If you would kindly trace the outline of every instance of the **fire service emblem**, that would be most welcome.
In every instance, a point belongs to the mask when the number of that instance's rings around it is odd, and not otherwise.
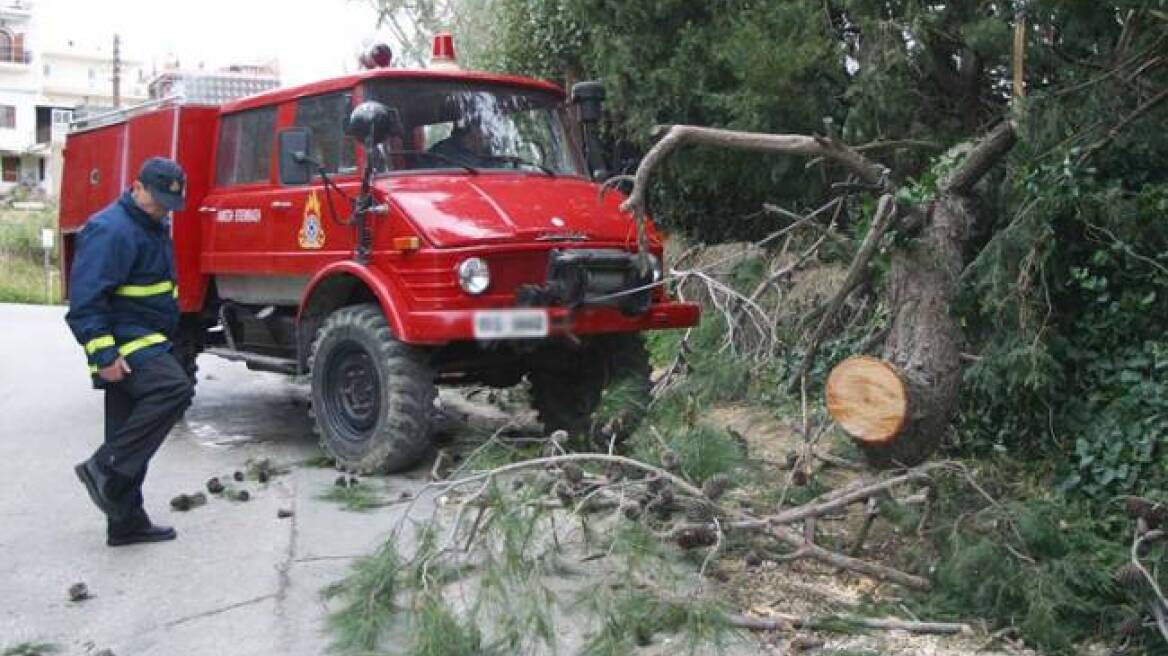
[[[310,193],[305,205],[303,219],[298,235],[298,242],[300,247],[306,249],[320,249],[324,247],[326,237],[321,218],[321,205],[315,190]]]

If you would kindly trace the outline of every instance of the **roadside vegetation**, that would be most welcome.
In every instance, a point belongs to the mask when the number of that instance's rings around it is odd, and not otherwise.
[[[37,211],[0,210],[0,302],[38,304],[61,302],[61,284],[58,266],[59,239],[55,245],[50,262],[52,269],[52,297],[47,296],[43,254],[41,246],[41,230],[47,228],[56,230],[56,209]]]
[[[807,371],[800,369],[815,327],[872,225],[880,193],[825,161],[693,147],[673,156],[648,192],[654,217],[674,234],[673,290],[703,303],[706,318],[697,329],[649,338],[659,378],[646,421],[621,452],[641,465],[561,459],[581,446],[537,435],[522,443],[491,435],[432,489],[447,500],[416,541],[398,536],[333,589],[339,648],[372,651],[392,632],[404,630],[418,653],[529,653],[552,649],[561,627],[578,628],[587,654],[628,653],[675,631],[705,648],[751,631],[843,635],[876,630],[865,619],[895,617],[972,626],[978,637],[956,650],[1030,648],[1042,653],[1168,654],[1164,528],[1168,517],[1168,167],[1168,68],[1161,52],[1168,39],[1168,9],[1159,0],[988,2],[576,2],[569,0],[500,0],[492,12],[462,11],[461,31],[498,35],[474,63],[564,81],[599,78],[608,84],[611,145],[644,154],[664,123],[837,138],[894,170],[897,204],[927,204],[979,135],[1008,118],[1016,122],[1017,144],[973,189],[973,223],[950,308],[962,331],[959,412],[931,464],[905,472],[877,473],[864,468],[862,454],[830,420],[821,401],[825,376],[843,357],[880,354],[898,308],[885,292],[895,251],[913,246],[913,232],[894,229],[884,235],[859,284],[847,290]],[[825,563],[777,535],[722,527],[744,517],[782,518],[828,505],[832,511],[801,524],[808,543],[867,563],[863,571]],[[849,601],[757,610],[756,581],[771,580],[789,605],[797,587],[860,589]],[[783,428],[760,437],[725,421],[725,407],[750,408]],[[588,604],[575,606],[541,574],[574,569]],[[883,485],[897,476],[913,477],[843,507],[833,506],[843,488]],[[1010,70],[1024,52],[1025,98],[1014,96]],[[832,649],[888,653],[886,649],[832,643]],[[712,479],[729,486],[712,499],[703,488]],[[819,216],[811,215],[842,193],[845,201]],[[680,479],[660,488],[661,471]]]

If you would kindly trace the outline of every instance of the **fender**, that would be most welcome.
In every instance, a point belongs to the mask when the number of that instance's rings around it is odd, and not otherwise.
[[[350,294],[334,294],[331,298],[316,299],[317,292],[324,286],[347,277],[355,278],[371,292],[381,307],[394,334],[400,339],[408,342],[411,338],[400,309],[404,302],[404,297],[395,284],[377,269],[351,260],[343,260],[331,264],[317,272],[310,281],[302,296],[297,316],[297,326],[310,328],[308,335],[302,335],[302,340],[311,340],[316,328],[311,324],[334,310],[347,304]],[[302,347],[302,352],[308,351]]]

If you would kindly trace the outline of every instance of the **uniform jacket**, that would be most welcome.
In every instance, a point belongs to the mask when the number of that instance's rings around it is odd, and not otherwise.
[[[90,218],[78,235],[70,278],[70,307],[65,319],[86,354],[91,374],[100,385],[97,371],[112,364],[120,356],[125,357],[131,368],[149,358],[169,351],[179,320],[173,253],[168,220],[162,221],[153,218],[138,207],[129,192],[125,192],[118,200]]]

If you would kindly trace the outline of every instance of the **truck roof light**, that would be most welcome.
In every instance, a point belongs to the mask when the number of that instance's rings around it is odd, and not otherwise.
[[[452,34],[448,32],[442,32],[434,35],[433,42],[431,65],[431,69],[448,70],[459,70]]]

